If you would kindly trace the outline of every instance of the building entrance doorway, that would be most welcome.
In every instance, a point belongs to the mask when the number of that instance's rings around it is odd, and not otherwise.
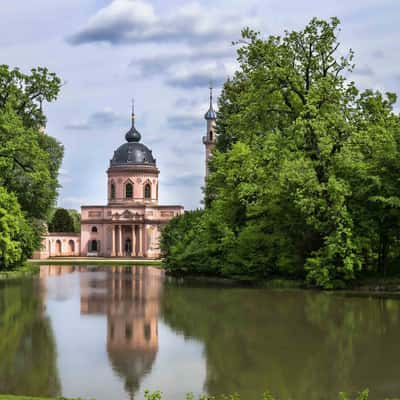
[[[132,246],[131,239],[127,239],[125,242],[125,252],[126,256],[130,257],[132,253]]]

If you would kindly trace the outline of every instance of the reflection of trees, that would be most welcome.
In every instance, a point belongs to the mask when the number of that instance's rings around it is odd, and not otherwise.
[[[268,388],[278,397],[302,399],[338,398],[338,391],[356,391],[369,386],[373,398],[395,397],[400,391],[398,380],[398,362],[400,354],[400,344],[398,340],[400,303],[396,300],[371,299],[348,297],[334,294],[294,291],[276,291],[252,289],[218,289],[182,286],[167,283],[162,299],[162,316],[171,327],[187,336],[197,338],[204,343],[207,362],[207,376],[205,388],[210,394],[239,392],[245,399],[256,399]]]
[[[22,394],[36,396],[56,396],[60,394],[60,384],[57,371],[55,344],[49,320],[44,316],[43,305],[37,280],[28,279],[24,281],[0,283],[0,393]]]
[[[106,267],[104,275],[94,274],[81,279],[81,313],[88,314],[98,313],[107,314],[108,327],[107,340],[107,351],[114,370],[125,380],[125,387],[131,398],[138,389],[142,378],[151,371],[158,349],[158,336],[157,325],[159,309],[159,299],[163,274],[160,270],[148,267]]]

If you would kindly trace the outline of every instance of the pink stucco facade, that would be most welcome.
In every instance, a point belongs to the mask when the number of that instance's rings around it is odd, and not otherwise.
[[[42,242],[42,246],[40,250],[34,253],[33,258],[38,259],[46,259],[52,257],[67,257],[80,256],[81,254],[80,245],[81,237],[80,233],[49,233],[43,237]]]

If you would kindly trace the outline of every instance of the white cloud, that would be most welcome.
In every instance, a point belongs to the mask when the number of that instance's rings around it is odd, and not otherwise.
[[[400,49],[398,16],[400,12],[400,2],[393,0],[316,1],[270,0],[199,0],[188,4],[183,0],[89,0],[37,0],[30,2],[19,0],[2,0],[0,7],[4,23],[0,25],[0,42],[2,46],[2,62],[28,71],[31,67],[42,65],[57,73],[68,84],[62,87],[60,99],[44,108],[48,117],[48,133],[56,136],[65,146],[65,156],[63,166],[68,172],[61,174],[63,186],[60,190],[60,203],[67,207],[83,204],[104,204],[106,200],[106,171],[114,150],[125,141],[124,136],[129,127],[130,101],[133,95],[137,101],[137,126],[142,135],[142,142],[153,149],[160,172],[160,196],[164,204],[172,203],[183,204],[188,208],[197,206],[202,196],[200,189],[204,172],[204,148],[201,139],[205,132],[204,114],[207,108],[209,80],[214,78],[216,86],[236,69],[235,49],[230,43],[240,37],[240,30],[247,25],[262,32],[262,36],[282,35],[285,30],[302,29],[312,17],[328,18],[337,15],[342,22],[340,37],[343,49],[354,48],[358,70],[352,77],[358,86],[397,92],[399,85],[398,70]],[[88,43],[84,46],[71,45],[64,39],[75,32],[70,38],[75,44]]]
[[[154,8],[149,2],[142,0],[113,0],[110,4],[100,10],[79,30],[68,38],[69,42],[76,45],[87,43],[102,42],[113,44],[129,43],[134,44],[150,42],[179,42],[190,43],[213,42],[223,39],[229,41],[239,37],[241,27],[248,25],[258,26],[260,21],[255,17],[242,16],[238,13],[233,13],[226,9],[222,12],[215,7],[201,7],[199,3],[189,3],[179,8],[171,7],[172,13],[161,15],[156,13]]]
[[[106,108],[106,109],[92,113],[86,120],[78,121],[73,121],[66,124],[65,128],[69,130],[74,130],[83,131],[101,127],[106,128],[117,125],[121,125],[122,123],[127,122],[127,118],[126,118],[115,112],[110,108]]]

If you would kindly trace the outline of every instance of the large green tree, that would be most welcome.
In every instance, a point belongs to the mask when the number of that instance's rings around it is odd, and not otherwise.
[[[33,234],[32,229],[25,219],[17,200],[16,196],[7,192],[3,187],[0,187],[0,269],[10,269],[22,263],[26,255],[33,251],[34,245]]]
[[[361,93],[348,77],[353,69],[353,52],[340,52],[337,36],[339,21],[333,18],[329,21],[313,19],[304,29],[265,39],[250,29],[245,28],[238,52],[239,69],[225,85],[220,99],[217,125],[218,143],[210,166],[211,172],[206,185],[206,211],[194,229],[197,233],[185,236],[190,239],[183,247],[215,249],[204,260],[204,265],[212,263],[214,273],[240,273],[267,276],[279,274],[305,277],[311,282],[328,288],[353,279],[364,270],[385,271],[397,264],[400,188],[396,175],[400,168],[399,146],[400,134],[400,119],[392,110],[397,96],[368,90]],[[166,252],[166,260],[175,260],[174,268],[190,267],[190,254],[184,259],[175,252],[175,245]]]
[[[46,68],[40,68],[32,69],[28,75],[23,73],[18,69],[11,69],[5,65],[0,65],[0,184],[7,192],[15,195],[24,217],[32,229],[31,234],[35,249],[40,246],[43,223],[47,218],[48,214],[56,199],[58,187],[58,171],[63,157],[63,148],[53,137],[43,134],[42,130],[46,120],[42,108],[42,102],[56,100],[61,84],[60,79],[54,74],[48,72]],[[26,248],[22,258],[28,257],[33,249]]]

